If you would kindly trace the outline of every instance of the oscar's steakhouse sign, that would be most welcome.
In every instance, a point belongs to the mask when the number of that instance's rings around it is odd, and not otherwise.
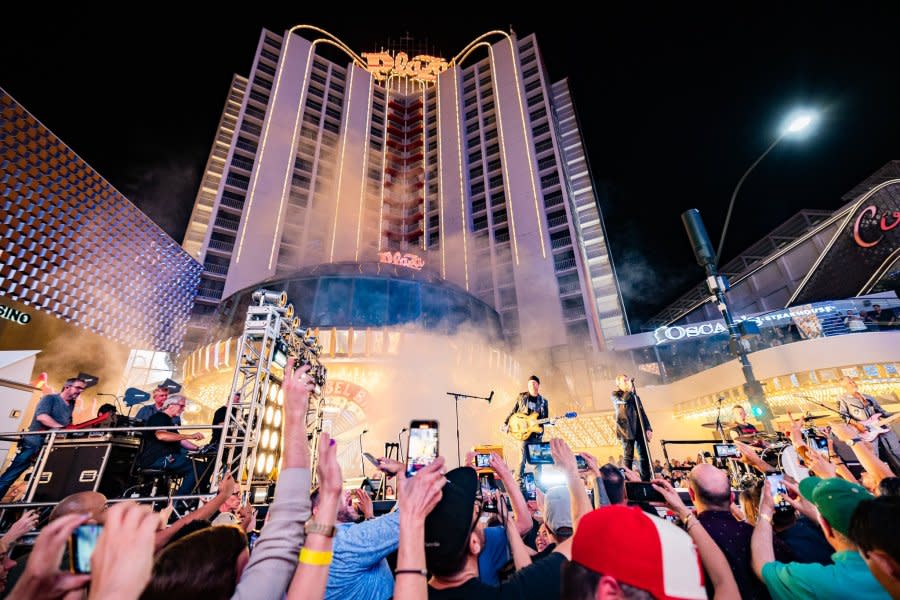
[[[900,211],[893,211],[887,210],[879,217],[876,205],[870,205],[863,209],[856,218],[853,225],[852,234],[854,242],[862,248],[871,248],[879,244],[884,239],[884,234],[900,226]]]

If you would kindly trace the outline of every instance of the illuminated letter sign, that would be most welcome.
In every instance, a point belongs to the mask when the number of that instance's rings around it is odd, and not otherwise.
[[[383,81],[389,76],[404,77],[423,82],[434,82],[438,74],[449,68],[447,61],[441,58],[425,55],[418,55],[411,58],[404,52],[400,52],[393,56],[385,51],[378,53],[363,53],[362,56],[366,59],[368,71],[372,73],[376,80]]]
[[[410,253],[403,254],[396,252],[384,251],[386,252],[379,252],[379,262],[386,264],[390,264],[405,267],[414,270],[420,270],[425,266],[425,261],[420,257]]]
[[[883,234],[871,241],[865,240],[860,230],[864,220],[877,222],[881,231],[884,232],[890,231],[900,225],[900,211],[893,211],[891,216],[894,220],[890,223],[887,222],[888,214],[882,215],[880,220],[877,219],[877,211],[876,206],[870,205],[861,211],[855,220],[852,232],[853,238],[856,244],[863,248],[870,248],[875,246],[881,242],[883,238]],[[870,215],[869,219],[865,219],[866,215]]]
[[[20,311],[8,306],[0,305],[0,318],[22,325],[28,324],[32,318],[30,314]]]

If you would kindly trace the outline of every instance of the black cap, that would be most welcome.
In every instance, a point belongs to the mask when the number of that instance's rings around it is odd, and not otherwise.
[[[533,380],[539,384],[541,383],[540,380],[537,375],[532,375],[529,377],[529,381]]]
[[[168,378],[160,384],[158,384],[157,389],[167,389],[170,393],[175,394],[180,392],[182,388],[181,384],[178,383]]]
[[[445,475],[447,482],[443,487],[441,500],[426,518],[425,525],[425,541],[426,561],[428,569],[440,573],[445,571],[448,566],[454,564],[463,553],[466,547],[471,529],[474,508],[478,487],[478,478],[475,470],[469,467],[461,467],[450,471]]]
[[[99,382],[99,377],[92,375],[82,372],[81,372],[74,378],[81,380],[85,383],[85,388],[88,388],[94,386]]]

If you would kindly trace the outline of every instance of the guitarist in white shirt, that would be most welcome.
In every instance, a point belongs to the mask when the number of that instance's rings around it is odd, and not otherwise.
[[[841,384],[847,392],[838,402],[838,409],[845,419],[857,421],[863,421],[875,415],[886,417],[890,416],[873,397],[860,393],[855,379],[845,375],[841,380]],[[900,441],[892,428],[876,437],[878,456],[889,465],[896,475],[900,475]]]
[[[506,418],[502,430],[507,431],[510,418],[517,413],[528,414],[537,414],[537,419],[545,419],[549,417],[549,401],[539,394],[540,380],[536,375],[530,375],[528,382],[528,391],[520,393],[513,409]],[[520,482],[524,476],[527,450],[526,445],[530,443],[541,442],[544,430],[543,424],[540,433],[532,433],[522,444],[522,456],[518,471],[518,477]]]

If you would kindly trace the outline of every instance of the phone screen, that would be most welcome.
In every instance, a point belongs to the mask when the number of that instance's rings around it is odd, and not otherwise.
[[[438,430],[436,421],[412,421],[409,430],[409,439],[407,457],[407,477],[411,477],[419,470],[432,463],[438,455]]]
[[[788,492],[784,484],[784,473],[774,473],[774,474],[767,475],[772,497],[777,511],[789,510],[793,507],[787,502]]]
[[[714,444],[715,456],[719,458],[733,457],[738,458],[740,457],[740,453],[736,445],[732,444]]]
[[[69,541],[69,550],[70,570],[75,573],[91,573],[91,557],[102,529],[102,525],[92,524],[86,524],[75,529]]]
[[[479,476],[480,486],[481,486],[482,508],[485,512],[497,512],[497,506],[495,501],[493,492],[497,489],[493,475],[489,473],[486,473]]]
[[[490,468],[490,454],[476,453],[475,460],[476,468]]]
[[[526,461],[530,464],[552,464],[554,463],[550,449],[550,442],[535,442],[526,444],[527,453],[526,456]]]
[[[824,437],[816,437],[812,439],[814,449],[822,454],[828,459],[829,453],[828,442],[828,438]]]
[[[577,467],[578,471],[583,471],[589,469],[586,461],[581,455],[577,454],[575,455]]]
[[[377,468],[381,469],[381,466],[379,462],[373,455],[368,452],[362,452],[363,456],[373,465]]]
[[[532,472],[525,473],[523,481],[524,493],[526,500],[532,500],[532,501],[537,499],[536,492],[536,488],[534,476]]]
[[[646,482],[636,482],[626,481],[625,486],[627,500],[634,502],[650,502],[665,503],[665,499],[660,492],[654,489],[650,483]]]

